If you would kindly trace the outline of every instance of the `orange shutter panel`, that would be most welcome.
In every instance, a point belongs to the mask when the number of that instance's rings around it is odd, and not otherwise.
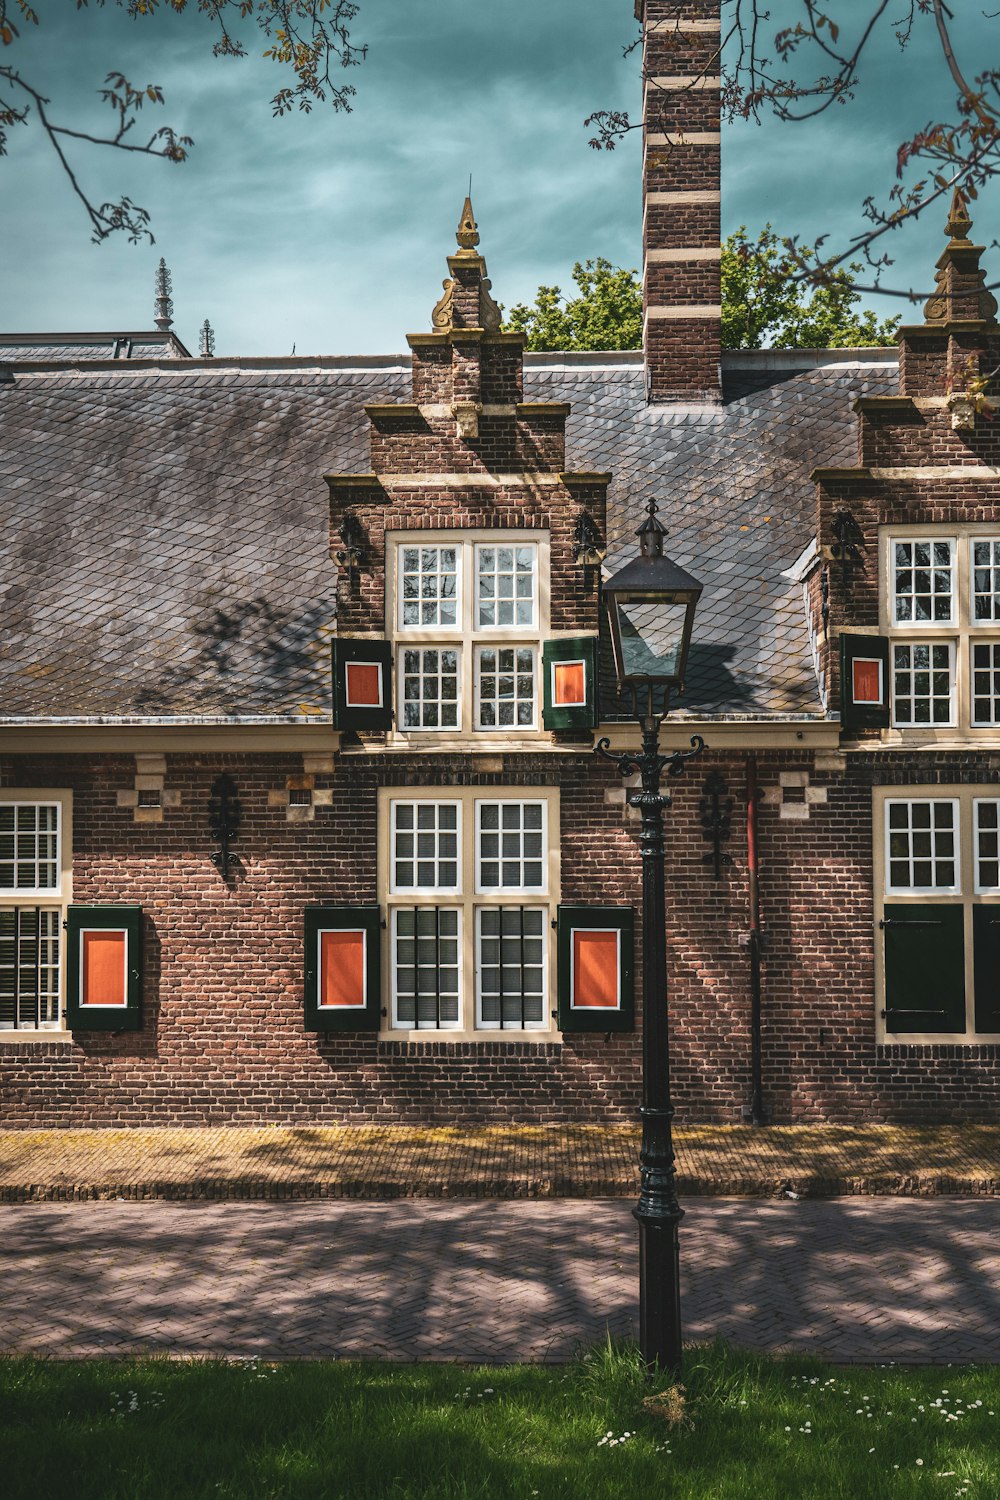
[[[378,662],[347,662],[345,666],[346,674],[346,702],[348,707],[382,707],[382,671]]]
[[[123,930],[86,930],[82,933],[83,955],[83,973],[81,1005],[127,1006],[126,962],[127,956],[127,933]]]
[[[882,699],[881,674],[881,662],[875,659],[857,657],[852,661],[853,678],[852,685],[853,702],[857,704],[879,704]]]
[[[585,1007],[618,1008],[620,1002],[619,979],[619,934],[617,930],[595,929],[577,929],[573,934],[573,983],[572,1004],[574,1008]]]
[[[322,1007],[342,1007],[363,1008],[366,1004],[365,981],[365,933],[362,929],[324,930],[320,935],[320,991],[318,1003]]]
[[[553,701],[555,707],[569,707],[578,706],[586,703],[585,665],[583,661],[570,661],[553,663],[554,679],[554,688]]]

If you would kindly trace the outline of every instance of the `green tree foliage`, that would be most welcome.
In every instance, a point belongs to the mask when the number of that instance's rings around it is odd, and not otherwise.
[[[799,347],[832,348],[885,345],[894,342],[899,319],[895,317],[880,322],[873,311],[857,307],[862,295],[852,285],[852,274],[861,270],[859,263],[828,272],[826,282],[814,289],[795,276],[782,242],[769,223],[755,241],[748,239],[744,225],[727,238],[722,248],[721,267],[722,305],[722,343],[725,348]],[[809,260],[813,252],[800,246],[796,256]]]
[[[574,265],[572,276],[578,290],[577,297],[565,299],[559,286],[540,286],[533,306],[518,304],[512,308],[505,326],[509,330],[527,332],[529,350],[614,350],[640,348],[642,340],[641,290],[637,271],[613,266],[607,259],[599,258]]]
[[[894,342],[898,318],[879,321],[873,311],[857,307],[861,295],[852,287],[851,274],[858,266],[829,273],[827,283],[814,290],[795,277],[780,240],[768,224],[756,240],[749,240],[743,225],[723,243],[721,263],[722,307],[722,345],[727,348],[850,347],[884,345]],[[504,327],[528,334],[527,349],[538,351],[640,349],[642,342],[641,286],[637,270],[619,268],[601,257],[575,264],[572,272],[578,295],[566,299],[558,286],[540,286],[533,305],[517,304],[511,310]],[[812,253],[799,248],[799,257]]]

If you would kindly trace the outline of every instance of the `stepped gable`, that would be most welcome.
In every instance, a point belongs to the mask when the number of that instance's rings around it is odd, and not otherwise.
[[[572,558],[578,518],[586,511],[602,536],[606,528],[607,472],[569,472],[566,467],[565,427],[570,408],[564,401],[525,402],[523,392],[523,333],[502,332],[471,203],[465,199],[442,293],[431,315],[432,331],[407,336],[412,352],[412,400],[369,404],[371,473],[329,473],[333,551],[344,545],[343,527],[358,537],[368,562],[358,578],[342,577],[338,602],[338,630],[346,635],[383,634],[385,627],[385,540],[387,532],[441,528],[527,528],[547,531],[550,545],[550,619],[553,632],[598,630],[598,570],[575,568]]]
[[[878,539],[880,526],[965,522],[1000,523],[1000,423],[991,419],[1000,407],[1000,331],[996,318],[997,302],[987,289],[980,258],[985,249],[968,238],[971,222],[962,193],[955,191],[946,225],[947,245],[937,263],[935,291],[925,304],[925,321],[899,329],[899,385],[893,394],[863,397],[854,403],[859,416],[857,453],[851,465],[818,468],[814,475],[818,485],[817,535],[828,556],[837,543],[836,530],[850,529],[855,555],[849,567],[837,569],[838,587],[831,590],[830,642],[842,626],[879,630]],[[839,664],[831,658],[829,674],[833,692],[839,693]]]

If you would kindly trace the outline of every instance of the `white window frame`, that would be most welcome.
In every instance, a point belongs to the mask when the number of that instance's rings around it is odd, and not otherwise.
[[[1000,895],[1000,874],[996,884],[990,885],[983,883],[980,876],[981,859],[980,855],[979,836],[981,832],[997,832],[999,844],[1000,842],[1000,797],[973,797],[972,830],[973,847],[972,852],[974,870],[973,893],[977,895]],[[980,828],[980,809],[985,805],[996,807],[998,816],[998,830]]]
[[[537,903],[519,903],[523,911],[540,912],[542,917],[540,938],[541,946],[541,1019],[537,1021],[525,1021],[524,1031],[547,1032],[549,1028],[546,1013],[550,1007],[549,954],[550,943],[546,940],[551,923],[549,904],[539,900]],[[497,910],[501,912],[512,908],[484,903],[477,906],[475,910],[474,958],[476,993],[476,1028],[478,1032],[494,1035],[506,1035],[517,1032],[518,1028],[503,1026],[502,1022],[483,1021],[483,1001],[481,949],[481,919],[484,912]],[[501,919],[501,935],[499,942],[503,942]]]
[[[390,865],[389,893],[394,896],[454,896],[463,894],[463,805],[461,800],[446,794],[447,789],[442,788],[433,796],[409,795],[398,793],[389,802],[390,841],[389,856]],[[456,833],[456,884],[452,886],[437,884],[426,886],[417,884],[405,885],[398,882],[396,874],[396,833],[411,831],[397,826],[397,811],[402,806],[418,807],[422,803],[442,807],[447,806],[456,808],[456,830],[443,830],[436,826],[433,831],[436,841],[441,832]],[[416,868],[419,860],[415,843],[412,862]],[[415,839],[421,831],[414,820],[413,834]],[[442,862],[436,848],[434,859],[435,867]],[[403,904],[417,904],[411,901]]]
[[[528,795],[516,798],[508,795],[504,797],[477,797],[475,803],[475,846],[474,851],[475,893],[479,895],[496,895],[501,894],[545,897],[548,887],[548,804],[546,800]],[[541,825],[542,853],[540,859],[542,870],[542,883],[538,886],[519,885],[515,886],[484,884],[481,875],[482,860],[481,845],[482,833],[492,831],[482,829],[482,810],[487,805],[501,808],[499,833],[502,840],[503,831],[503,807],[512,805],[521,807],[536,806],[541,809]],[[518,862],[522,868],[526,862],[523,852],[523,839],[525,832],[536,832],[524,829],[522,817],[521,825],[517,831],[522,841]],[[496,863],[503,865],[502,849]]]
[[[954,642],[936,637],[932,639],[890,639],[890,656],[892,723],[894,728],[916,731],[952,728],[956,725],[956,651]],[[895,689],[896,665],[895,654],[897,649],[916,650],[923,649],[931,652],[940,647],[948,652],[947,670],[949,684],[947,720],[929,719],[925,724],[915,720],[897,719],[897,699]],[[916,694],[905,694],[906,700],[912,703],[918,702]],[[931,665],[926,669],[931,676],[940,669]],[[905,669],[911,676],[922,669],[911,667]],[[937,696],[931,692],[927,700],[933,704]]]
[[[57,858],[58,880],[56,887],[0,888],[0,908],[38,908],[55,911],[58,940],[57,1019],[42,1021],[38,1027],[0,1026],[0,1045],[35,1039],[45,1040],[65,1030],[66,962],[65,920],[67,908],[72,899],[72,823],[73,793],[68,790],[48,788],[0,788],[0,805],[41,805],[57,807]]]
[[[889,570],[889,583],[890,619],[894,630],[908,634],[915,631],[922,635],[928,631],[946,632],[956,626],[959,620],[959,599],[958,576],[962,566],[962,551],[957,537],[950,532],[935,534],[929,529],[914,528],[912,534],[896,530],[891,537],[888,562]],[[895,557],[895,543],[912,546],[924,543],[930,545],[947,543],[951,550],[951,559],[948,566],[951,577],[951,587],[947,596],[949,600],[949,619],[919,620],[896,620]],[[932,563],[927,571],[933,572],[937,570]]]
[[[975,1032],[973,909],[980,904],[1000,908],[1000,890],[978,889],[977,878],[976,802],[1000,801],[1000,787],[922,785],[874,787],[873,791],[874,865],[874,919],[876,1042],[880,1044],[900,1044],[910,1046],[974,1046],[1000,1042],[1000,1033]],[[880,927],[886,904],[961,906],[963,910],[965,975],[966,1026],[962,1032],[894,1033],[887,1031],[885,1017],[885,982],[883,933]],[[954,888],[893,888],[889,881],[888,805],[893,802],[922,802],[928,801],[952,802],[955,807],[956,861],[956,883]]]
[[[388,1001],[381,1034],[394,1040],[426,1041],[437,1038],[451,1042],[497,1039],[546,1041],[552,1037],[552,1012],[556,1008],[550,980],[555,971],[555,919],[559,898],[559,789],[555,787],[462,787],[380,787],[378,797],[379,851],[378,899],[388,908],[383,938]],[[399,1024],[395,959],[395,911],[424,906],[458,911],[460,939],[459,1018],[457,1026],[415,1027]],[[482,1024],[479,952],[479,909],[506,908],[543,909],[543,999],[541,1020],[521,1028]],[[479,816],[477,804],[543,804],[543,886],[478,890]],[[458,804],[459,854],[458,889],[397,887],[394,868],[395,805],[423,803]]]
[[[387,737],[389,747],[415,745],[423,749],[467,743],[479,750],[510,747],[512,741],[547,744],[550,736],[541,728],[542,684],[542,644],[550,633],[549,569],[550,543],[548,530],[474,528],[466,530],[391,531],[386,534],[385,610],[386,636],[393,642],[396,710],[394,724]],[[458,553],[457,626],[401,626],[402,601],[398,594],[401,575],[401,548],[410,546],[456,547]],[[455,729],[404,727],[402,651],[407,647],[454,648],[458,654],[459,727]],[[483,546],[527,546],[534,549],[534,624],[530,626],[478,626],[478,554]],[[478,647],[496,649],[503,646],[533,650],[534,711],[531,725],[480,725]]]
[[[533,534],[529,532],[522,532],[517,540],[478,540],[473,545],[473,589],[471,630],[477,635],[494,635],[525,631],[532,635],[537,628],[539,612],[539,562],[538,547]],[[479,620],[480,594],[480,554],[488,548],[495,550],[508,546],[513,547],[530,548],[533,555],[531,574],[533,587],[532,594],[532,619],[528,622],[513,621],[510,625],[495,624],[491,625],[482,624]],[[503,602],[498,595],[494,597],[493,603]],[[516,562],[513,575],[516,581],[517,571]],[[511,600],[517,604],[516,591]],[[492,576],[497,577],[495,568]]]
[[[898,795],[884,798],[885,846],[884,880],[886,895],[901,896],[928,897],[961,894],[961,877],[962,873],[961,854],[961,813],[958,799],[945,796],[932,797],[928,796]],[[912,884],[896,885],[891,883],[890,859],[890,844],[891,834],[897,831],[890,827],[891,809],[896,806],[905,806],[911,808],[918,803],[936,803],[950,806],[952,810],[952,829],[955,845],[951,858],[954,864],[955,881],[950,885],[917,886]],[[932,868],[940,857],[932,853],[929,857]],[[932,848],[936,830],[932,822],[930,829]],[[915,858],[911,852],[907,863],[912,867]],[[906,831],[912,834],[912,823]]]
[[[888,639],[889,655],[890,728],[881,732],[884,745],[967,746],[971,743],[1000,745],[1000,722],[974,721],[972,649],[974,644],[1000,644],[1000,620],[976,622],[973,617],[973,551],[976,541],[990,540],[1000,544],[1000,524],[950,522],[914,526],[888,525],[879,528],[880,632]],[[952,621],[895,622],[894,543],[933,542],[949,541],[952,553]],[[946,645],[950,647],[951,714],[949,723],[912,724],[897,721],[893,647],[904,644]]]

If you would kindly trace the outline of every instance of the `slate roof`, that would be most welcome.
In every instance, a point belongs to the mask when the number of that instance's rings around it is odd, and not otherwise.
[[[21,362],[68,362],[77,360],[140,359],[172,359],[189,357],[189,351],[172,332],[142,332],[63,334],[0,334],[0,365]]]
[[[330,714],[328,643],[334,627],[335,569],[329,555],[329,501],[323,473],[368,470],[366,403],[410,399],[407,358],[384,359],[201,361],[15,367],[0,386],[0,721],[21,718],[318,718]],[[527,356],[525,399],[570,401],[567,467],[611,471],[608,566],[612,570],[630,554],[649,493],[657,495],[671,555],[704,582],[683,710],[691,714],[823,715],[811,658],[800,584],[784,576],[811,540],[814,502],[811,468],[855,461],[853,396],[895,390],[894,351],[803,358],[816,366],[794,371],[787,356],[738,356],[728,364],[726,404],[716,411],[648,408],[640,356]]]

